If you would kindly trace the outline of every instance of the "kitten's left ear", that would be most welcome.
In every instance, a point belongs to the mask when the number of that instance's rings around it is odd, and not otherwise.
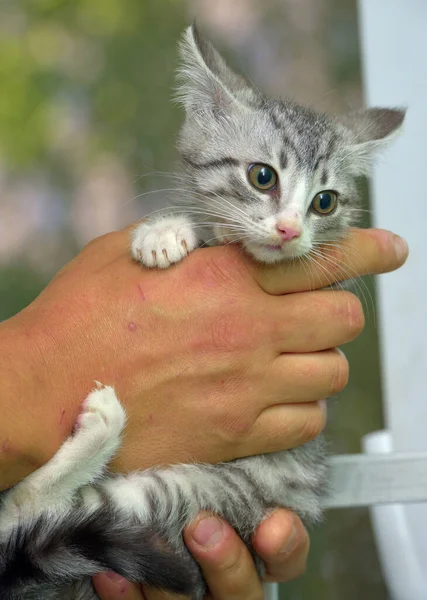
[[[350,132],[349,148],[350,160],[352,169],[355,174],[368,174],[377,153],[388,146],[395,138],[400,133],[406,113],[405,109],[370,108],[365,110],[348,114],[339,118],[340,123]]]
[[[180,82],[177,98],[183,103],[187,113],[212,113],[216,116],[229,114],[234,108],[247,108],[247,102],[255,93],[244,77],[238,75],[231,70],[209,40],[202,36],[194,24],[185,30],[180,45],[181,66],[178,71],[178,75]]]

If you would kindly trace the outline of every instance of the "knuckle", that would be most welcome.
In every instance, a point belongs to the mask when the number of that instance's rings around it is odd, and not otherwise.
[[[256,420],[256,413],[251,410],[246,411],[243,415],[241,410],[238,414],[229,412],[231,410],[223,410],[221,416],[214,421],[216,429],[221,437],[222,442],[235,449],[242,444],[244,445],[250,435]]]
[[[232,350],[239,344],[241,335],[239,329],[233,321],[234,321],[231,314],[221,314],[211,323],[211,332],[212,342],[214,346],[223,350]]]
[[[254,567],[247,563],[247,559],[243,555],[241,551],[232,556],[228,556],[218,565],[217,582],[221,581],[222,585],[222,589],[225,598],[245,598],[245,600],[263,600],[264,596],[261,588],[257,581],[252,581],[251,575],[249,569]]]
[[[223,578],[228,578],[229,575],[231,580],[232,580],[237,571],[240,570],[242,558],[242,553],[240,548],[233,552],[229,552],[225,554],[221,561],[218,565],[218,570]]]
[[[210,325],[210,334],[212,345],[216,348],[226,352],[230,352],[241,351],[247,349],[251,346],[251,337],[249,334],[250,330],[241,315],[234,311],[222,311],[212,321]]]
[[[348,382],[349,378],[349,364],[346,358],[340,353],[336,351],[336,357],[334,361],[334,366],[331,378],[330,385],[330,395],[334,395],[338,393],[343,390],[346,386]]]
[[[195,276],[203,286],[208,288],[225,286],[229,288],[230,284],[235,282],[239,274],[235,249],[218,247],[206,249],[192,254],[187,260]],[[242,270],[240,265],[240,271]]]

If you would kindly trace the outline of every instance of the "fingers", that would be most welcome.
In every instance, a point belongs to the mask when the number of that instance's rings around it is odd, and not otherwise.
[[[304,574],[309,548],[309,538],[307,532],[298,516],[291,512],[283,509],[278,509],[270,517],[261,523],[252,538],[253,546],[256,552],[264,561],[266,565],[266,581],[285,582]]]
[[[166,592],[138,584],[133,584],[114,573],[100,573],[94,576],[92,580],[95,590],[100,600],[181,600],[188,600],[184,597],[176,594],[170,594]]]
[[[328,244],[320,251],[316,251],[315,261],[308,258],[304,265],[298,261],[289,262],[267,267],[253,264],[252,269],[255,278],[261,287],[268,293],[276,295],[313,289],[318,289],[334,283],[366,274],[378,274],[393,271],[400,267],[406,260],[408,253],[406,242],[401,238],[388,231],[376,229],[351,229],[348,237],[334,244]]]
[[[263,600],[262,586],[253,563],[250,553],[235,531],[225,522],[215,517],[204,514],[199,516],[184,532],[184,539],[188,548],[201,567],[210,591],[210,598],[217,600]]]
[[[241,435],[234,435],[233,440],[233,458],[280,451],[302,445],[318,436],[325,427],[327,419],[327,405],[324,399],[336,394],[344,388],[348,379],[348,361],[340,350],[336,349],[317,353],[301,355],[284,355],[276,359],[272,372],[266,374],[264,391],[258,395],[262,402],[255,422],[251,421],[250,429],[244,429]]]
[[[184,538],[188,548],[200,565],[209,589],[208,598],[219,600],[263,600],[263,590],[249,552],[235,531],[225,522],[209,514],[201,514],[184,532]],[[300,576],[305,570],[309,544],[308,534],[298,516],[287,510],[279,509],[263,522],[252,537],[252,544],[257,554],[264,560],[266,567],[266,580],[285,582]],[[142,588],[138,585],[129,583],[115,573],[100,573],[93,578],[93,583],[100,600],[178,600],[178,596],[150,588]]]
[[[267,372],[262,391],[262,409],[279,404],[310,402],[315,402],[334,395],[342,391],[348,382],[349,370],[348,362],[342,351],[335,349],[319,352],[300,354],[283,354],[276,358]]]
[[[136,584],[132,584],[120,576],[115,573],[107,572],[96,574],[92,579],[93,584],[97,594],[101,600],[149,600],[142,591],[140,586]]]
[[[354,294],[344,291],[323,291],[286,295],[286,298],[280,297],[270,298],[268,328],[269,334],[277,353],[294,352],[314,352],[342,345],[353,340],[362,332],[364,325],[364,315],[361,302]]]
[[[275,452],[299,446],[312,440],[320,434],[326,425],[327,415],[326,401],[299,403],[273,406],[264,410],[251,428],[250,432],[243,436],[240,443],[236,442],[234,450],[236,457],[258,455],[256,454]]]

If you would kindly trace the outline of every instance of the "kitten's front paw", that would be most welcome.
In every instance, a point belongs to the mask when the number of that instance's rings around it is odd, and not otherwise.
[[[81,436],[86,434],[97,439],[101,444],[103,440],[119,438],[125,424],[126,418],[125,412],[112,387],[108,386],[104,387],[97,383],[97,387],[88,396],[83,403],[82,407],[82,411],[78,416],[75,428],[75,435]]]
[[[168,268],[171,264],[181,261],[190,252],[196,248],[197,244],[197,238],[192,223],[186,218],[182,216],[161,218],[157,222],[147,223],[142,223],[135,228],[132,233],[132,239],[131,250],[133,258],[148,267]]]

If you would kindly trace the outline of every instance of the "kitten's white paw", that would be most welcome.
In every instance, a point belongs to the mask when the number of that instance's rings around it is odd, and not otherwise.
[[[198,241],[192,224],[185,216],[173,216],[160,219],[158,221],[150,223],[142,223],[133,230],[132,235],[132,239],[131,250],[133,258],[148,267],[168,268],[171,264],[181,261],[190,252],[196,248]]]
[[[87,434],[92,438],[96,438],[101,444],[103,440],[114,439],[119,437],[124,427],[126,419],[125,412],[115,393],[114,389],[109,386],[102,387],[97,382],[97,387],[90,393],[83,403],[82,410],[77,419],[75,430],[75,435],[81,437]]]
[[[90,393],[84,402],[72,436],[68,437],[54,456],[45,464],[16,485],[6,497],[7,502],[0,512],[0,538],[2,529],[9,528],[24,515],[36,516],[49,509],[58,514],[69,509],[77,489],[89,484],[102,474],[111,457],[115,454],[120,444],[120,436],[125,424],[125,413],[112,387],[102,387],[98,383],[96,388]]]

